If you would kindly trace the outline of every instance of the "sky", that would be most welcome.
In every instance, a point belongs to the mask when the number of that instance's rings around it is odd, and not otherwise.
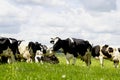
[[[59,37],[62,39],[65,39],[70,37],[82,39],[90,41],[91,44],[96,45],[102,45],[106,44],[116,46],[120,46],[120,0],[0,0],[0,36],[5,37],[10,37],[18,39],[18,40],[35,41],[41,42],[41,43],[46,45],[50,45],[50,38]]]

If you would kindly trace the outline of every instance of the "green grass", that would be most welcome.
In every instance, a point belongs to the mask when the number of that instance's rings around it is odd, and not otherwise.
[[[92,59],[92,63],[90,67],[86,67],[85,63],[83,62],[79,59],[77,59],[77,61],[75,65],[70,65],[72,64],[68,65],[66,63],[65,58],[64,56],[59,54],[59,55],[56,56],[59,58],[60,62],[59,64],[52,64],[46,63],[42,64],[38,63],[30,63],[20,62],[16,63],[18,62],[11,64],[1,64],[0,67],[0,80],[119,80],[120,78],[120,68],[115,68],[113,67],[113,63],[111,61],[107,60],[104,61],[105,64],[103,68],[102,69],[99,63],[99,60]]]

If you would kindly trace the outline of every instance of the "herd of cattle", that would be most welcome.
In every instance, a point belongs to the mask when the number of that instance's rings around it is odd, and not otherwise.
[[[91,62],[91,57],[93,57],[100,60],[100,63],[102,67],[103,65],[103,61],[104,59],[108,59],[112,61],[113,61],[115,68],[117,68],[119,64],[120,58],[120,48],[115,48],[108,45],[102,45],[104,46],[98,45],[94,46],[89,43],[90,42],[82,39],[71,38],[63,39],[62,39],[58,37],[52,38],[51,37],[50,43],[54,45],[50,48],[49,48],[45,45],[40,44],[42,43],[36,42],[27,42],[24,40],[19,40],[12,38],[0,37],[0,63],[12,63],[18,61],[34,62],[38,63],[39,62],[43,64],[45,62],[46,62],[50,63],[55,64],[59,63],[59,59],[56,57],[54,53],[59,50],[61,50],[65,55],[66,59],[66,63],[69,65],[72,58],[73,60],[72,64],[75,64],[76,60],[76,58],[79,58],[85,62],[87,66],[90,66]]]

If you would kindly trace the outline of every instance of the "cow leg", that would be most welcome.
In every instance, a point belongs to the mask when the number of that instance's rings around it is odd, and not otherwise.
[[[89,66],[90,66],[91,62],[91,53],[89,49],[87,49],[87,52],[86,52],[84,57],[86,65]]]
[[[43,64],[43,62],[44,61],[40,60],[40,63]]]
[[[70,64],[70,60],[66,55],[66,63],[69,64]]]
[[[119,59],[116,57],[113,58],[114,66],[116,68],[118,68],[119,63]]]
[[[113,61],[114,63],[114,67],[117,68],[118,68],[119,62],[119,60],[115,60]]]
[[[8,57],[2,56],[1,57],[1,62],[3,63],[7,63]]]
[[[73,64],[72,62],[73,66],[76,62],[76,57],[73,57]]]
[[[7,62],[10,64],[14,62],[15,62],[15,58],[14,55],[10,55],[12,56],[8,58]]]
[[[32,59],[30,58],[25,61],[28,63],[30,63],[28,62],[32,63]]]
[[[35,62],[38,63],[39,61],[38,62],[38,57],[35,56]]]
[[[70,59],[74,56],[71,54],[67,53],[66,56],[66,63],[69,64],[70,64]]]
[[[9,57],[7,61],[10,65],[12,63],[12,59],[10,58]]]
[[[103,67],[104,66],[103,63],[103,57],[101,56],[99,56],[101,66]]]
[[[43,64],[43,62],[41,58],[41,56],[35,56],[35,61],[36,63],[41,62],[39,63]]]

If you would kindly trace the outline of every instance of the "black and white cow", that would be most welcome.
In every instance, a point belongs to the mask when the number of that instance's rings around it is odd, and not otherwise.
[[[14,62],[17,57],[16,58],[16,54],[19,54],[18,45],[19,45],[21,41],[17,40],[13,38],[0,37],[0,48],[1,62],[3,63],[7,63],[7,62],[11,63]],[[7,51],[9,51],[8,53],[7,55]],[[6,51],[5,52],[5,50],[6,50]],[[5,56],[5,54],[6,54],[6,55]],[[10,55],[11,55],[11,56],[10,57]],[[9,57],[8,58],[8,56],[9,56]]]
[[[42,64],[45,62],[53,64],[55,64],[59,63],[59,61],[57,57],[53,54],[49,54],[48,52],[48,54],[44,54],[42,51],[38,50],[36,52],[35,61],[36,63],[40,62]]]
[[[62,48],[64,53],[66,57],[66,60],[67,64],[70,64],[70,59],[73,58],[73,63],[71,64],[75,64],[76,60],[77,57],[81,56],[81,58],[84,62],[85,60],[85,62],[88,67],[91,63],[91,51],[92,47],[90,43],[89,42],[82,39],[70,38],[69,38],[62,40],[61,38],[57,37],[55,38],[51,38],[50,44],[51,42],[53,45],[53,51],[56,51],[60,49],[61,48]]]
[[[42,45],[40,44],[42,43],[36,42],[31,42],[33,41],[29,42],[28,47],[29,51],[32,56],[32,60],[35,61],[35,58],[37,50],[38,50],[42,51],[43,49]]]
[[[21,56],[19,56],[27,61],[25,62],[34,62],[35,61],[35,57],[38,49],[39,52],[40,50],[44,55],[46,53],[46,49],[45,45],[40,44],[42,43],[36,42],[31,42],[33,41],[30,42],[24,41],[20,44],[19,48]],[[37,55],[38,55],[38,54],[37,53]]]
[[[120,53],[118,48],[114,48],[109,46],[110,45],[99,46],[101,45],[97,45],[93,47],[92,50],[92,56],[98,59],[100,59],[100,63],[102,67],[103,65],[103,60],[105,59],[109,59],[113,61],[114,63],[115,68],[119,66],[118,65],[120,60]]]

